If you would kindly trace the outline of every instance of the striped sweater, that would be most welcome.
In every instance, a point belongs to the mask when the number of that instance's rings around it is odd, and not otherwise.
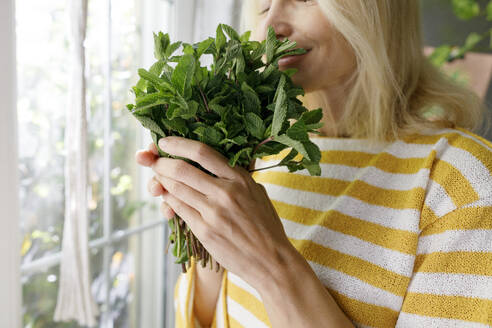
[[[310,176],[307,170],[291,172],[284,166],[252,173],[253,179],[264,186],[281,219],[289,240],[303,256],[340,307],[357,327],[492,327],[492,143],[464,129],[458,128],[423,132],[392,142],[369,145],[367,140],[324,137],[309,138],[321,149],[321,176]],[[239,277],[225,270],[223,276],[212,327],[272,327],[259,293]],[[194,280],[197,265],[194,261],[186,274],[181,273],[174,289],[176,327],[201,327],[193,312]],[[288,154],[289,148],[276,155],[256,159],[255,168],[272,166]]]

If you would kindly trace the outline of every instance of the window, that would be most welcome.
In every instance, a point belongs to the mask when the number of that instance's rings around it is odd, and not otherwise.
[[[86,65],[89,173],[88,182],[89,239],[92,286],[92,292],[101,312],[99,327],[163,327],[166,299],[164,286],[171,286],[166,278],[164,250],[168,233],[167,226],[158,211],[159,199],[148,198],[146,183],[152,173],[142,169],[135,163],[134,156],[136,150],[147,146],[151,139],[127,111],[125,105],[133,100],[129,89],[137,80],[137,68],[147,66],[153,47],[150,30],[168,30],[172,4],[158,0],[88,0],[87,36],[85,43]],[[64,214],[64,139],[69,75],[68,20],[66,1],[48,0],[16,0],[16,14],[18,95],[18,116],[21,229],[22,235],[22,327],[80,327],[75,323],[54,323],[53,318],[57,297],[60,255]]]

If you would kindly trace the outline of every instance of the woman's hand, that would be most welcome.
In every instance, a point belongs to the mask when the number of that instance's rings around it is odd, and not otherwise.
[[[140,165],[151,167],[159,157],[157,149],[154,143],[150,143],[147,150],[143,150],[137,151],[136,156],[136,160]],[[155,176],[149,180],[147,185],[147,189],[150,194],[155,197],[162,195],[163,193],[167,193],[167,190],[165,190]],[[172,219],[175,215],[175,213],[169,205],[164,201],[161,203],[160,210],[161,214],[168,220]]]
[[[155,194],[162,193],[162,197],[172,210],[181,217],[213,258],[229,271],[237,275],[253,286],[261,279],[268,277],[276,269],[276,265],[283,261],[282,254],[293,247],[286,235],[281,222],[263,186],[255,182],[247,170],[238,166],[231,168],[224,156],[211,147],[201,142],[176,136],[165,137],[166,144],[159,143],[160,148],[167,153],[190,159],[218,177],[212,176],[180,159],[166,158],[159,158],[154,145],[151,152],[137,152],[137,160],[140,164],[152,167],[155,173],[155,179],[162,185],[156,187]]]

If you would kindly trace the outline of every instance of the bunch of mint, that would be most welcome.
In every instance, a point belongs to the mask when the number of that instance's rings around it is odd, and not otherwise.
[[[215,175],[189,159],[167,154],[158,147],[158,140],[164,136],[175,135],[203,142],[228,158],[230,166],[240,165],[252,172],[249,168],[254,159],[277,154],[288,147],[293,148],[276,166],[287,166],[290,172],[307,169],[311,175],[319,176],[321,172],[319,163],[321,156],[319,148],[309,140],[308,133],[320,133],[316,130],[323,126],[321,108],[308,111],[296,97],[304,94],[304,89],[293,84],[291,77],[298,70],[293,68],[282,71],[278,69],[278,61],[282,56],[302,54],[307,50],[300,48],[295,49],[296,42],[278,40],[272,27],[268,28],[267,39],[261,42],[250,41],[250,30],[240,36],[233,28],[225,24],[218,24],[216,36],[192,45],[181,42],[171,43],[168,34],[154,33],[154,54],[157,61],[148,70],[138,69],[139,82],[131,88],[136,97],[135,104],[128,104],[127,108],[143,127],[149,129],[160,156],[182,159],[209,174]],[[172,232],[169,242],[175,244],[173,251],[184,272],[192,256],[202,261],[202,268],[210,260],[212,270],[213,266],[210,256],[178,215],[168,222]],[[210,69],[200,66],[200,57],[206,54],[213,55],[213,63]],[[179,56],[172,55],[182,45],[183,54]],[[304,157],[299,161],[293,160],[299,152]],[[296,120],[291,126],[290,119]],[[168,63],[177,63],[174,67]],[[217,272],[221,266],[217,263]]]

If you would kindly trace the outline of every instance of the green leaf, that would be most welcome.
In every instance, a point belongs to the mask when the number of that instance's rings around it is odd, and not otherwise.
[[[287,166],[289,170],[289,172],[296,172],[296,171],[304,169],[303,165],[295,162],[291,162],[287,164]]]
[[[294,41],[291,41],[287,39],[277,48],[276,52],[275,50],[275,55],[277,55],[284,51],[286,51],[295,48],[295,46],[298,44]]]
[[[309,132],[317,132],[319,131],[314,131],[324,126],[324,123],[320,122],[321,123],[318,123],[306,125],[306,130]]]
[[[197,113],[199,104],[194,100],[187,102],[182,102],[172,99],[171,102],[172,105],[169,108],[167,112],[167,118],[171,120],[177,117],[180,117],[184,119],[190,119],[195,117]]]
[[[281,76],[278,84],[277,87],[276,93],[274,97],[273,102],[276,102],[279,94],[281,90],[282,90],[286,91],[284,89],[286,82],[286,80],[285,75],[281,74],[283,75]]]
[[[151,118],[150,117],[136,114],[134,114],[134,118],[135,117],[139,120],[143,127],[147,128],[153,132],[158,134],[162,136],[166,136],[166,135],[159,125]]]
[[[272,61],[279,42],[277,38],[274,30],[272,26],[269,26],[268,29],[266,43],[266,56],[267,64],[270,64]]]
[[[246,64],[244,56],[241,52],[237,58],[236,67],[236,76],[238,76],[242,71],[243,73],[246,66]]]
[[[248,132],[255,137],[261,140],[265,131],[265,128],[263,120],[259,116],[254,113],[250,112],[249,112],[245,114],[244,119],[244,123]]]
[[[319,147],[311,141],[307,140],[308,141],[304,141],[303,144],[306,150],[309,155],[309,161],[315,162],[319,162],[321,159],[321,153]]]
[[[223,30],[229,37],[229,38],[234,40],[241,41],[240,38],[239,34],[230,26],[226,24],[222,23],[221,26]]]
[[[475,32],[473,32],[469,34],[465,42],[465,44],[462,50],[463,52],[463,53],[471,50],[477,44],[482,40],[482,36],[479,34]]]
[[[242,42],[250,41],[249,40],[251,35],[251,31],[247,31],[241,35],[240,40]]]
[[[223,32],[221,23],[219,24],[216,30],[216,36],[215,43],[217,55],[221,52],[222,48],[225,46],[226,42],[226,38]]]
[[[153,33],[154,39],[154,57],[158,60],[168,59],[167,58],[166,51],[168,46],[169,46],[170,41],[168,33],[164,34],[160,32],[157,34]]]
[[[149,71],[150,73],[154,74],[159,77],[161,74],[163,69],[166,64],[167,63],[163,60],[159,60],[153,64],[150,68]]]
[[[166,58],[170,58],[175,51],[182,45],[182,42],[180,41],[173,43],[167,47],[166,52],[165,51]]]
[[[281,88],[276,102],[272,126],[271,136],[277,136],[281,130],[283,124],[286,119],[287,113],[287,109],[286,96],[285,92],[283,88]]]
[[[474,0],[452,0],[452,6],[455,13],[457,17],[464,20],[468,20],[479,15],[480,13],[480,7],[478,3]]]
[[[157,93],[154,93],[150,94],[145,94],[136,98],[136,107],[148,105],[153,103],[157,101],[162,98],[161,94]]]
[[[260,59],[264,53],[266,49],[266,42],[264,39],[264,41],[260,43],[255,43],[258,45],[256,49],[251,53],[251,57],[252,61]]]
[[[192,55],[183,55],[180,60],[175,69],[172,75],[172,82],[180,94],[187,98],[191,97],[191,87],[192,79],[195,73],[196,67],[196,58]]]
[[[244,155],[245,155],[247,160],[248,159],[251,157],[251,153],[253,149],[250,147],[246,148],[244,148],[237,152],[233,157],[229,159],[229,163],[228,161],[229,166],[234,167],[242,155],[244,159]]]
[[[168,91],[175,92],[175,90],[173,86],[166,82],[162,80],[156,75],[143,69],[139,69],[138,72],[139,76],[144,79],[148,81],[155,89],[162,91]]]
[[[159,156],[162,157],[166,157],[169,155],[161,149],[158,144],[158,142],[163,136],[157,134],[152,131],[151,130],[151,135],[153,142],[156,147],[158,151]]]
[[[292,77],[296,72],[297,74],[298,70],[297,68],[290,68],[285,70],[282,72],[290,77]],[[301,88],[296,88],[292,90],[302,90],[302,93],[298,93],[304,95],[304,90]]]
[[[193,131],[195,134],[199,136],[200,141],[209,145],[214,146],[218,146],[220,142],[224,137],[223,133],[216,129],[216,128],[208,126],[200,126],[194,130]]]
[[[440,67],[446,62],[448,58],[451,53],[452,48],[448,45],[442,45],[432,51],[434,52],[428,57],[428,58],[434,66],[439,67]]]
[[[492,21],[492,0],[490,0],[486,7],[486,18],[488,21]],[[492,35],[492,30],[491,32],[491,37]],[[492,41],[491,43],[491,48],[492,46]]]
[[[298,152],[296,149],[292,148],[288,155],[281,160],[278,165],[283,165],[289,162],[294,158],[297,156]]]
[[[319,109],[311,110],[307,111],[303,113],[299,119],[299,120],[303,121],[306,125],[308,124],[312,124],[320,122],[321,118],[322,120],[323,113],[321,108],[317,108]]]
[[[293,148],[309,160],[311,160],[309,154],[306,149],[303,142],[296,140],[292,139],[286,135],[282,135],[278,136],[274,136],[273,139],[275,141],[283,144]]]
[[[307,132],[305,123],[301,120],[295,122],[292,126],[287,129],[286,133],[290,138],[301,141],[308,141],[309,137]]]
[[[492,47],[492,27],[489,31],[490,37],[490,44],[489,45],[491,49]]]
[[[309,161],[305,158],[303,158],[301,162],[302,162],[302,164],[309,172],[311,176],[320,176],[321,174],[321,169],[320,164],[313,161]]]
[[[275,71],[278,70],[278,66],[276,66],[272,64],[271,64],[266,67],[266,69],[262,72],[261,73],[261,77],[264,81],[265,80]]]
[[[200,58],[202,54],[206,52],[211,47],[215,40],[214,39],[209,37],[209,38],[199,43],[199,45],[196,51],[198,59],[199,58]]]
[[[174,118],[176,119],[170,120],[164,117],[162,118],[161,119],[162,123],[166,126],[167,129],[178,131],[182,136],[186,136],[189,134],[189,130],[184,119],[178,117]]]
[[[275,91],[275,88],[269,85],[261,85],[255,88],[258,93],[269,93]]]
[[[258,114],[260,114],[261,101],[255,91],[245,82],[243,82],[241,86],[241,89],[243,93],[244,99],[244,104],[245,112],[254,112]]]

